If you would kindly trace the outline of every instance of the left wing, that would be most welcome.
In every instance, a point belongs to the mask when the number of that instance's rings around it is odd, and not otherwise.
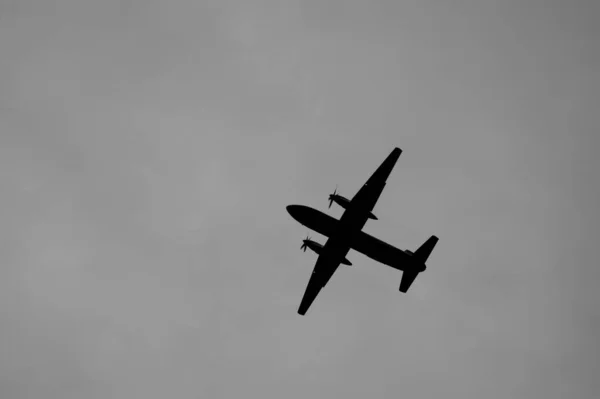
[[[320,291],[327,283],[345,257],[350,248],[346,245],[342,245],[335,239],[328,239],[323,248],[318,258],[310,278],[304,295],[298,310],[299,315],[305,315],[305,314]]]
[[[394,167],[402,152],[400,148],[396,147],[372,175],[351,200],[352,206],[362,210],[365,213],[371,213],[385,186],[386,181]]]

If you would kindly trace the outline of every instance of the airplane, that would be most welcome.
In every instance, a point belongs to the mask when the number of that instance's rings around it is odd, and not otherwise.
[[[295,220],[308,228],[328,237],[324,245],[313,241],[307,236],[300,248],[305,252],[307,247],[319,255],[298,309],[298,314],[305,315],[322,288],[326,285],[340,264],[352,266],[346,257],[348,252],[353,249],[376,261],[403,272],[399,288],[400,292],[406,293],[418,275],[426,269],[426,262],[438,241],[438,237],[433,235],[428,239],[415,251],[401,250],[362,231],[368,219],[378,220],[372,211],[384,188],[387,180],[402,152],[397,146],[383,162],[350,201],[337,193],[337,187],[328,199],[330,208],[334,202],[345,210],[339,220],[315,209],[302,205],[287,205],[286,210]]]

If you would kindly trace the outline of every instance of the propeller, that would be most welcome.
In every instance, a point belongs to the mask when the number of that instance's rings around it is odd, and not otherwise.
[[[334,193],[329,195],[329,208],[331,208],[332,204],[337,193],[337,184],[336,187],[334,191]]]
[[[301,247],[299,248],[305,252],[307,247],[307,241],[311,240],[310,239],[310,238],[307,233],[307,235],[306,239],[303,240],[303,243]]]

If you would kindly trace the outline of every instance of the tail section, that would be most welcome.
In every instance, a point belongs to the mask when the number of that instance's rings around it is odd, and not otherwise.
[[[433,249],[438,241],[438,237],[432,235],[429,239],[418,248],[414,254],[415,261],[425,264],[426,261],[430,255]]]
[[[413,253],[407,250],[406,252],[413,258],[412,267],[406,269],[403,273],[399,289],[401,292],[406,293],[416,278],[418,274],[426,269],[425,263],[430,255],[439,238],[433,235]]]
[[[400,286],[399,288],[400,292],[406,293],[413,282],[416,278],[420,271],[416,270],[405,270],[403,273],[401,280]]]

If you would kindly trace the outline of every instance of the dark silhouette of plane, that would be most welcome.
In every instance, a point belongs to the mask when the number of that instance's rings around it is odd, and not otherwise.
[[[301,247],[305,252],[307,247],[319,255],[298,310],[299,315],[305,314],[320,291],[327,283],[340,264],[352,265],[346,258],[348,251],[353,249],[381,263],[403,271],[399,291],[406,293],[418,274],[426,270],[425,263],[439,239],[434,234],[414,252],[407,250],[403,251],[362,231],[368,219],[378,220],[372,211],[385,186],[386,181],[402,152],[400,148],[396,147],[350,201],[337,193],[337,188],[329,197],[329,207],[335,202],[346,210],[339,220],[310,207],[299,205],[290,205],[286,207],[289,214],[301,224],[327,237],[325,246],[313,241],[307,236]]]

